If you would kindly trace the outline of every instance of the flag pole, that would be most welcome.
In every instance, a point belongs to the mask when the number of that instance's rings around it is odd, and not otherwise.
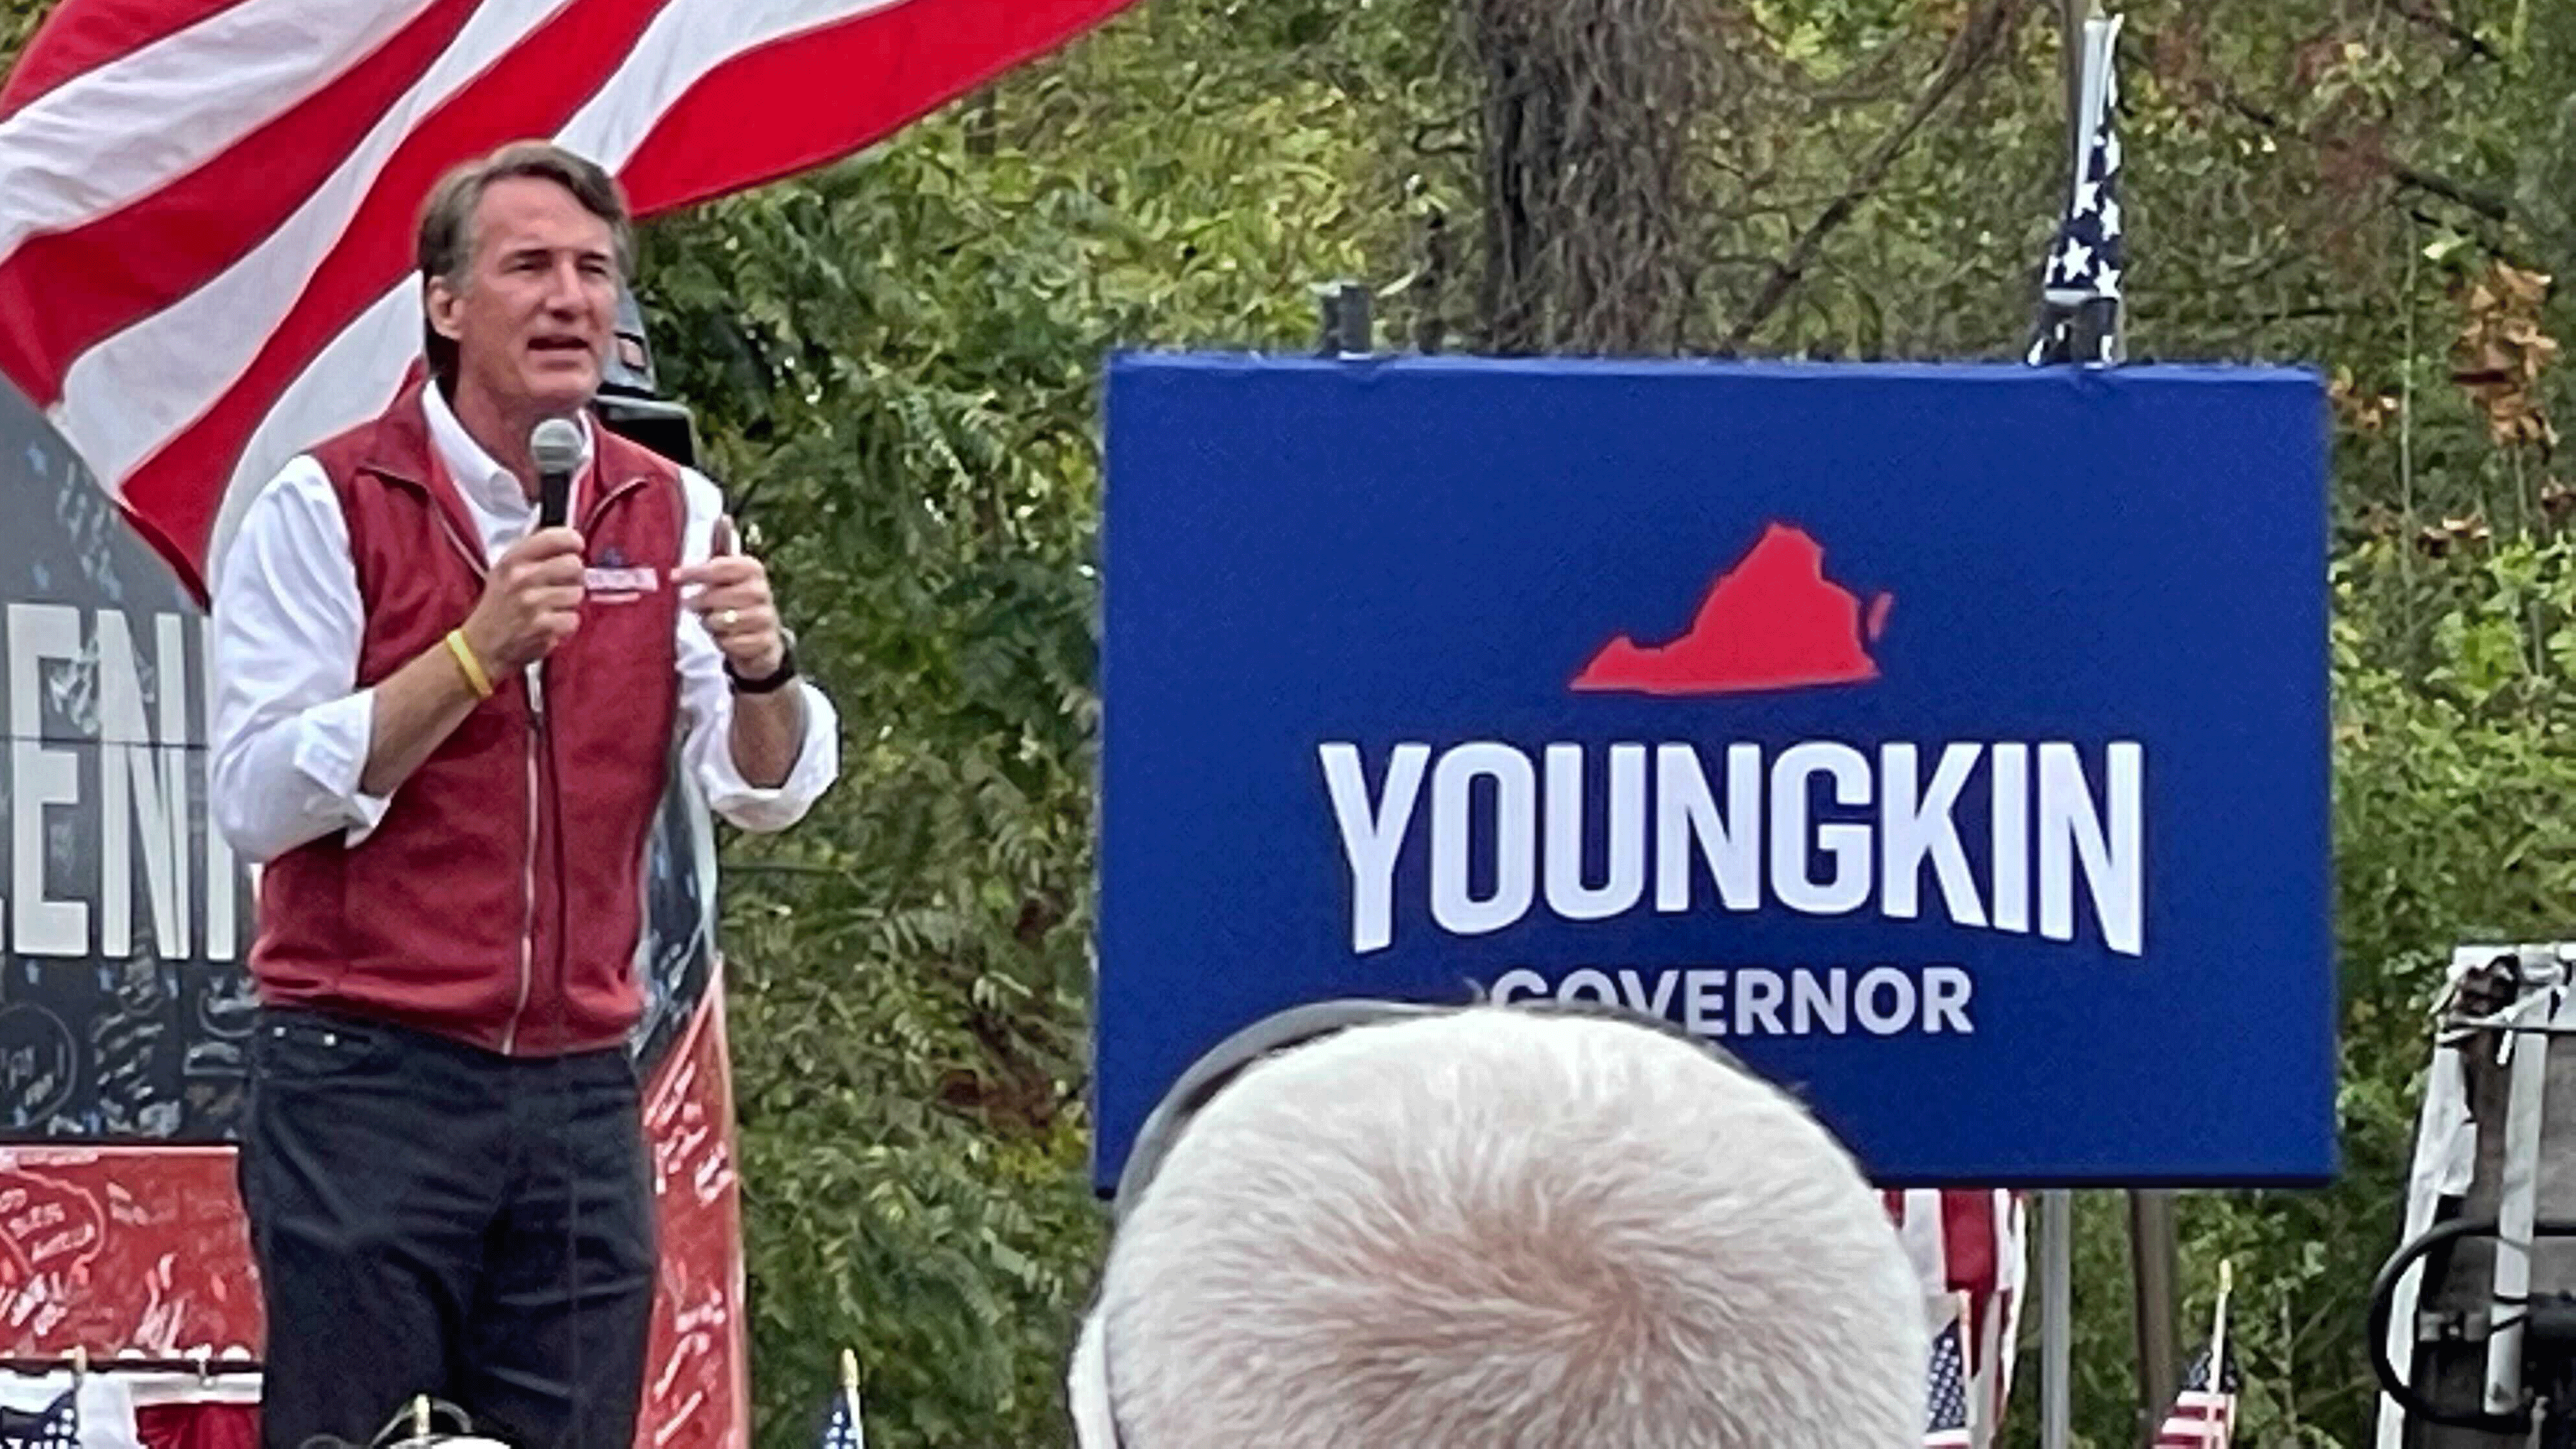
[[[2127,1192],[2136,1341],[2143,1408],[2141,1441],[2150,1445],[2178,1383],[2177,1347],[2179,1259],[2174,1196],[2170,1191],[2133,1189]],[[2084,182],[2089,143],[2085,77],[2089,23],[2107,18],[2099,0],[2062,0],[2068,95],[2069,150],[2074,157],[2073,185]],[[2111,359],[2126,358],[2126,307],[2121,301],[2110,308]],[[2113,82],[2108,73],[2101,79],[2106,92]]]
[[[2177,1287],[2178,1253],[2174,1195],[2167,1190],[2133,1190],[2129,1193],[2133,1280],[2135,1291],[2135,1323],[2144,1424],[2141,1442],[2150,1445],[2179,1387]]]
[[[2229,1302],[2232,1291],[2232,1261],[2222,1259],[2219,1271],[2219,1284],[2211,1338],[2210,1391],[2223,1394]]]
[[[2071,1358],[2072,1192],[2063,1188],[2039,1192],[2041,1320],[2041,1449],[2071,1449]],[[2068,155],[2073,158],[2065,192],[2069,203],[2082,179],[2086,139],[2082,98],[2086,48],[2086,20],[2097,11],[2098,0],[2061,0],[2061,10]]]
[[[2068,142],[2068,151],[2076,159],[2068,187],[2069,197],[2083,178],[2083,160],[2086,142],[2082,100],[2086,22],[2102,14],[2098,0],[2061,0],[2061,5]]]
[[[2071,1442],[2071,1281],[2072,1193],[2064,1188],[2040,1192],[2041,1235],[2040,1272],[2041,1285],[2042,1399],[2041,1449],[2069,1449]]]
[[[859,1449],[864,1449],[865,1441],[859,1394],[859,1372],[855,1351],[846,1347],[840,1352],[840,1367],[841,1388],[852,1429],[853,1444]]]
[[[2072,1192],[2064,1188],[2039,1192],[2041,1319],[2041,1449],[2071,1449],[2071,1364]],[[2088,21],[2101,14],[2100,0],[2060,0],[2067,142],[2066,151],[2071,160],[2066,195],[2069,205],[2083,180],[2088,142],[2084,97]]]

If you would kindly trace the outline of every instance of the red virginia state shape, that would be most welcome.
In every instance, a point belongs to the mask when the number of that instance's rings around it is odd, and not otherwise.
[[[1861,604],[1853,594],[1823,577],[1823,549],[1800,528],[1773,522],[1743,561],[1716,581],[1687,633],[1665,645],[1644,647],[1622,634],[1601,650],[1572,683],[1578,691],[1625,691],[1670,696],[1778,690],[1876,679],[1879,670],[1861,641]],[[1867,623],[1872,640],[1882,631],[1893,596],[1882,593],[1872,600]]]

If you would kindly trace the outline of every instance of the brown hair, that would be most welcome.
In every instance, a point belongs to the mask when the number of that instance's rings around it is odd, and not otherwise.
[[[454,290],[464,287],[473,257],[472,222],[483,195],[495,181],[523,177],[547,180],[562,186],[589,212],[610,224],[621,279],[630,272],[633,246],[631,222],[625,198],[615,179],[596,163],[547,141],[520,141],[450,170],[432,189],[421,211],[417,235],[417,262],[421,280],[444,279]],[[441,385],[452,385],[457,362],[456,344],[437,331],[424,315],[424,347],[431,374]]]

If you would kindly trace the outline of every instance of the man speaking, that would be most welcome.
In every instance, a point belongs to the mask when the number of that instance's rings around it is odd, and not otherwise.
[[[416,1393],[455,1402],[483,1432],[527,1449],[631,1449],[655,1277],[654,1202],[627,1039],[642,1011],[636,961],[645,853],[674,752],[718,813],[747,830],[779,830],[797,821],[838,772],[835,711],[801,678],[761,563],[740,553],[712,482],[599,428],[589,418],[632,245],[624,198],[599,166],[546,143],[519,143],[449,174],[429,196],[418,231],[429,383],[406,389],[383,415],[297,456],[248,506],[213,595],[213,814],[235,849],[265,865],[252,970],[261,995],[239,1176],[266,1307],[264,1444],[291,1449],[320,1434],[364,1444]]]

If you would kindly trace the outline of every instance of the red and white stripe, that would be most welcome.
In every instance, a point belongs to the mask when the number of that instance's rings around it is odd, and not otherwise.
[[[2023,1194],[2001,1189],[1918,1189],[1884,1193],[1887,1209],[1921,1281],[1930,1329],[1936,1334],[1952,1316],[1964,1315],[1962,1336],[1969,1382],[1971,1422],[1980,1443],[2000,1443],[1999,1431],[2010,1396],[2027,1271],[2027,1201]]]
[[[2183,1391],[2161,1425],[2154,1441],[2155,1449],[2231,1449],[2235,1417],[2235,1395],[2203,1390]]]
[[[46,411],[140,527],[200,593],[238,507],[289,455],[381,408],[419,352],[411,229],[426,188],[450,165],[515,138],[550,136],[617,172],[642,216],[775,179],[840,157],[1125,7],[1126,0],[63,0],[0,91],[0,370]]]

